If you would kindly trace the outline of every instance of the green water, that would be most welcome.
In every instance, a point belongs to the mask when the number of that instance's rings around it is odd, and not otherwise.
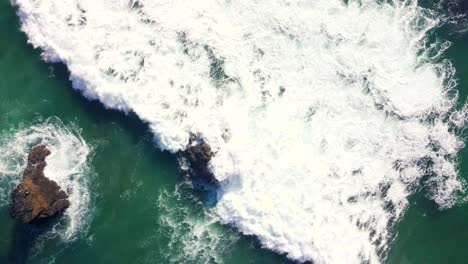
[[[33,124],[52,116],[58,117],[66,124],[74,124],[81,129],[83,138],[95,148],[90,162],[94,172],[89,189],[94,194],[91,205],[94,209],[88,232],[79,234],[76,240],[66,243],[57,238],[46,240],[40,250],[9,216],[7,206],[0,209],[0,263],[171,263],[211,263],[215,260],[205,257],[214,252],[226,263],[289,263],[285,258],[260,248],[254,238],[241,236],[227,227],[212,224],[199,236],[189,235],[193,228],[190,223],[202,223],[208,219],[203,215],[203,205],[196,199],[204,196],[190,188],[182,186],[178,192],[188,197],[177,198],[173,193],[184,180],[175,157],[159,151],[153,146],[145,125],[136,118],[104,109],[98,102],[89,102],[71,88],[66,69],[60,65],[50,65],[40,61],[40,53],[28,45],[25,35],[19,31],[18,19],[8,0],[0,0],[0,137],[6,131]],[[397,228],[398,237],[392,244],[387,263],[468,263],[468,203],[443,211],[438,210],[435,204],[423,196],[412,197],[411,206]],[[445,53],[457,68],[461,101],[465,101],[468,91],[468,34],[444,34],[454,45]],[[460,156],[462,178],[468,179],[468,163],[464,161],[468,154],[466,149]],[[212,247],[200,250],[196,248],[205,238]],[[165,224],[164,219],[171,219],[174,224],[184,223],[175,229]],[[196,253],[191,258],[187,258],[187,251]],[[163,199],[167,208],[158,206]],[[220,242],[210,241],[217,237],[222,237]]]

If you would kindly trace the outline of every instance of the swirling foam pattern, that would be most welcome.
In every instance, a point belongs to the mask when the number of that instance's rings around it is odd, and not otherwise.
[[[44,172],[47,177],[57,182],[62,189],[69,194],[70,206],[65,212],[65,224],[58,222],[45,237],[52,237],[59,235],[63,241],[71,241],[77,238],[77,234],[87,230],[91,210],[90,205],[91,198],[88,185],[92,172],[88,164],[91,148],[83,139],[78,130],[70,126],[66,126],[57,118],[50,118],[45,121],[28,127],[3,132],[0,141],[0,151],[2,155],[0,159],[0,207],[9,206],[11,193],[14,189],[20,183],[30,149],[37,145],[45,145],[52,152],[46,159],[47,165]]]
[[[430,192],[429,196],[443,208],[453,206],[464,189],[464,183],[457,177],[456,154],[464,145],[457,131],[466,125],[466,108],[457,111],[454,74],[455,69],[440,56],[450,43],[428,41],[428,33],[440,23],[435,13],[417,6],[417,1],[325,0],[239,0],[163,0],[155,1],[133,0],[16,0],[22,24],[31,44],[42,49],[45,61],[66,63],[74,86],[88,98],[100,100],[106,107],[135,113],[150,126],[160,147],[173,152],[185,149],[191,132],[201,134],[217,153],[211,164],[212,171],[223,184],[216,210],[222,221],[238,228],[242,233],[257,236],[264,247],[282,253],[299,262],[313,260],[317,263],[381,263],[385,258],[394,225],[401,218],[408,205],[408,197],[424,184]]]

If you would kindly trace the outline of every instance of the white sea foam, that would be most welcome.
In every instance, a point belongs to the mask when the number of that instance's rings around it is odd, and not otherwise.
[[[0,206],[8,206],[10,202],[10,194],[20,181],[26,164],[29,151],[33,146],[41,144],[46,146],[52,152],[46,159],[47,164],[44,173],[47,177],[57,182],[62,189],[69,194],[70,206],[65,212],[66,221],[64,225],[60,222],[53,226],[51,231],[44,236],[52,236],[59,235],[65,242],[75,239],[78,233],[86,230],[90,214],[90,196],[88,188],[88,177],[92,174],[87,164],[90,153],[90,148],[80,135],[78,130],[66,126],[57,118],[50,118],[44,122],[16,130],[2,132],[2,137],[0,141],[0,150],[2,154],[0,161]]]
[[[158,224],[158,234],[157,239],[161,245],[161,251],[165,257],[165,262],[170,263],[223,263],[223,257],[227,255],[234,243],[238,240],[238,236],[232,232],[227,232],[221,228],[217,217],[212,210],[206,209],[199,200],[192,195],[190,186],[185,182],[178,185],[174,191],[163,190],[159,195],[157,203],[159,213]],[[168,241],[161,239],[161,237],[167,238]]]
[[[313,260],[317,263],[378,263],[383,260],[392,237],[391,228],[402,216],[408,205],[408,196],[427,185],[433,199],[443,208],[453,206],[465,185],[457,176],[456,155],[464,144],[455,131],[466,124],[466,108],[456,111],[454,68],[440,57],[449,42],[429,42],[426,36],[440,22],[433,12],[420,8],[415,1],[373,1],[305,0],[252,1],[206,0],[153,1],[135,0],[74,0],[52,1],[16,0],[23,29],[33,46],[42,48],[45,61],[62,61],[68,66],[74,86],[90,99],[99,99],[106,107],[134,112],[150,126],[160,147],[175,152],[185,148],[191,132],[201,134],[217,153],[211,164],[212,170],[223,184],[216,210],[223,222],[234,225],[244,234],[256,235],[264,247],[280,252],[297,261]]]

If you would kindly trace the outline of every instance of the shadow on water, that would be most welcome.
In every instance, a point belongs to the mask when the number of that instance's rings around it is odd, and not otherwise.
[[[54,228],[58,224],[63,220],[62,213],[52,218],[38,223],[32,224],[25,224],[15,221],[14,226],[12,230],[12,237],[9,251],[8,260],[9,264],[24,264],[29,263],[29,257],[34,253],[33,250],[39,241],[42,235],[46,234]]]

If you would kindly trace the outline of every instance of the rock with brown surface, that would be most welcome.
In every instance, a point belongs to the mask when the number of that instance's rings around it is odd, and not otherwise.
[[[56,182],[49,179],[44,175],[44,169],[46,165],[45,159],[51,152],[44,146],[36,146],[31,151],[28,157],[28,163],[23,175],[23,180],[12,194],[12,206],[10,212],[12,217],[24,223],[34,223],[52,217],[69,207],[68,195],[62,190]]]
[[[192,136],[188,145],[184,153],[185,157],[189,163],[191,168],[191,175],[201,179],[211,184],[219,185],[219,183],[213,174],[209,169],[209,163],[211,159],[215,154],[211,149],[211,148],[203,139],[198,139],[194,136]]]

